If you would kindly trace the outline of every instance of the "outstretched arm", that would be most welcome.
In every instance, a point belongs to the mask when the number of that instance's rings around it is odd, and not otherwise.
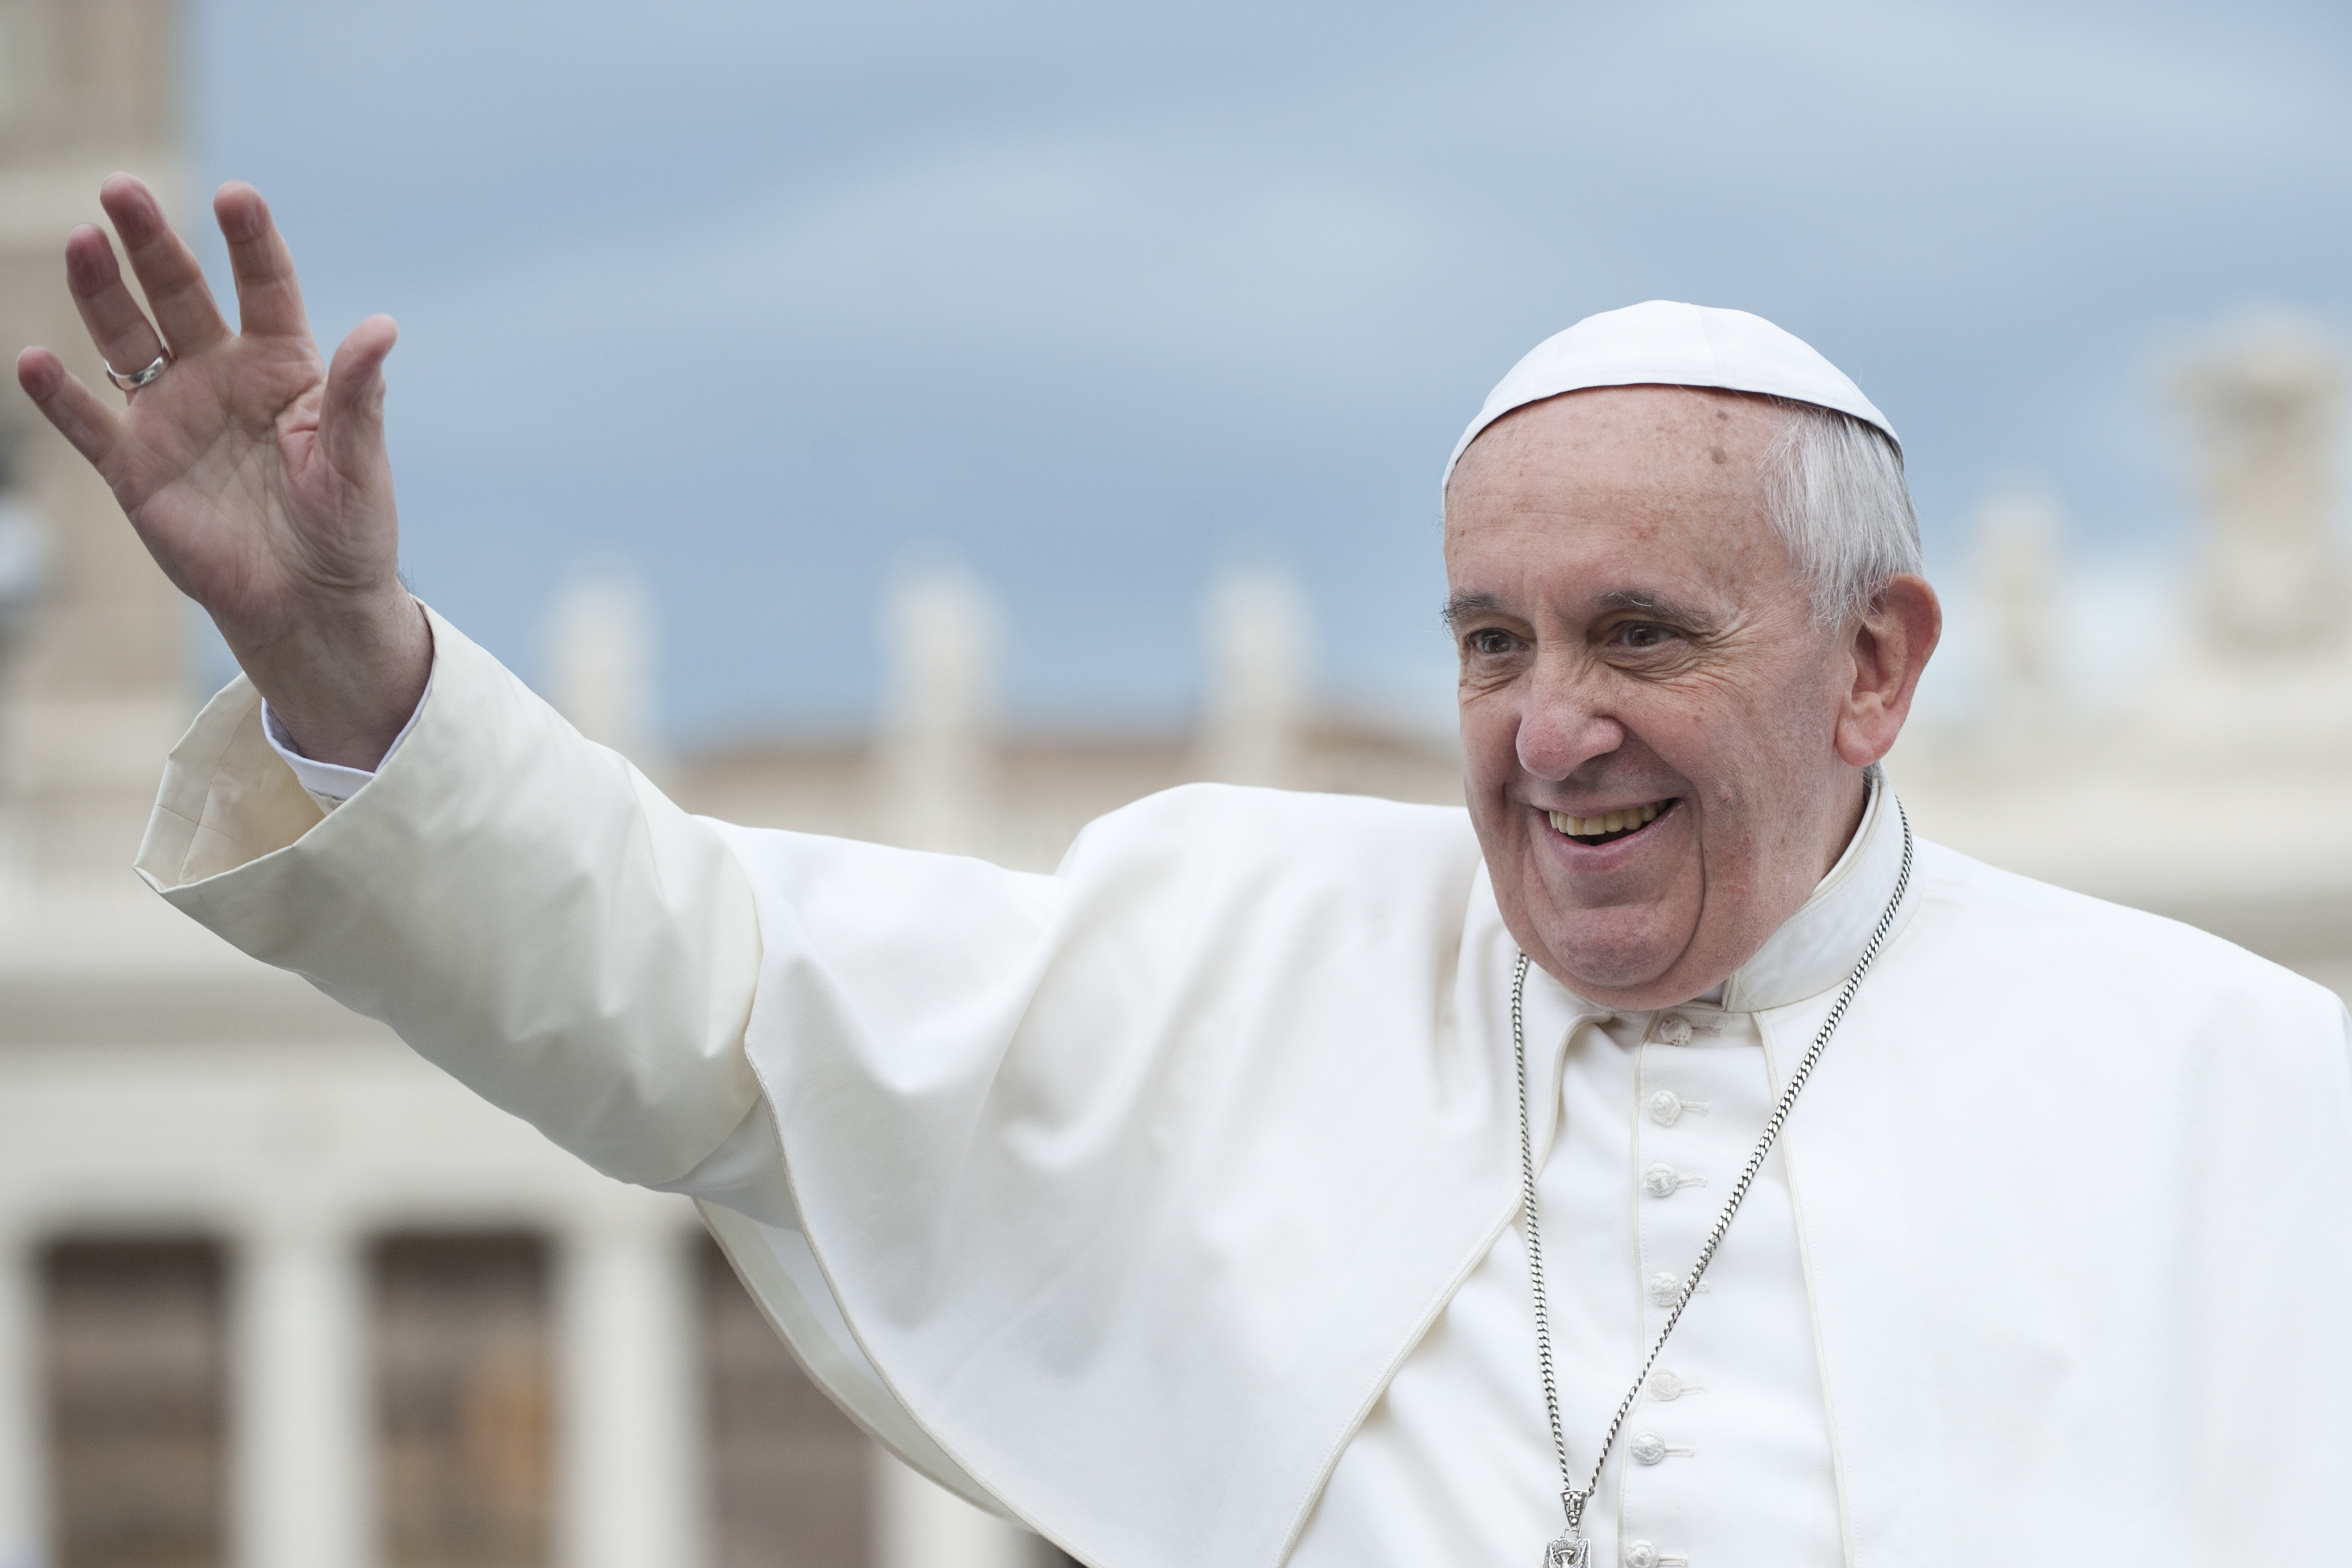
[[[219,695],[173,753],[139,868],[172,901],[255,956],[303,974],[355,1009],[386,1020],[429,1057],[607,1172],[648,1184],[688,1180],[749,1116],[758,1096],[740,1041],[756,980],[759,938],[748,883],[715,831],[678,810],[613,753],[591,745],[452,628],[439,639],[447,677],[418,712],[436,659],[434,622],[397,580],[397,522],[383,427],[383,364],[396,334],[388,318],[363,321],[327,365],[310,334],[289,254],[256,191],[226,185],[215,203],[236,282],[242,330],[224,322],[194,257],[140,181],[116,175],[100,194],[154,316],[133,299],[107,235],[84,226],[67,241],[68,282],[108,365],[128,376],[168,355],[168,367],[118,404],[71,377],[49,350],[26,350],[18,370],[24,388],[107,480],[134,528],[173,581],[209,612],[248,676]],[[308,758],[373,769],[414,714],[421,737],[321,833],[319,812],[264,740],[256,688]]]
[[[107,234],[86,225],[67,240],[68,285],[89,334],[110,368],[128,377],[164,355],[169,367],[118,407],[71,375],[49,349],[27,348],[17,361],[21,386],[107,481],[139,536],[173,581],[208,612],[235,656],[306,757],[372,768],[416,707],[430,673],[433,643],[425,617],[397,580],[397,516],[383,431],[383,363],[398,335],[388,316],[362,321],[327,364],[310,331],[290,254],[258,192],[240,183],[223,186],[214,204],[236,280],[241,327],[230,330],[188,246],[171,229],[153,193],[135,177],[112,176],[100,197],[154,313],[152,322],[130,291]]]

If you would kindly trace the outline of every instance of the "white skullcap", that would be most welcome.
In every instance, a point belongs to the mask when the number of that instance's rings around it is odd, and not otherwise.
[[[1832,409],[1869,423],[1901,445],[1890,423],[1849,378],[1807,343],[1760,317],[1737,310],[1655,300],[1591,316],[1540,343],[1516,364],[1494,389],[1455,447],[1444,472],[1447,482],[1463,453],[1486,426],[1517,408],[1582,389],[1653,384],[1717,388],[1769,395]]]

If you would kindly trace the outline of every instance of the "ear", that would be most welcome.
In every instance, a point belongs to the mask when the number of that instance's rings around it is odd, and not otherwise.
[[[1867,613],[1852,628],[1844,652],[1851,682],[1843,693],[1834,744],[1840,758],[1851,766],[1864,767],[1879,760],[1891,749],[1907,716],[1918,680],[1941,635],[1941,609],[1932,588],[1919,576],[1906,574],[1890,579],[1874,601]]]

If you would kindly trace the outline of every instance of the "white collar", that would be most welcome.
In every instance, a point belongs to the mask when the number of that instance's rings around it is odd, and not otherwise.
[[[1895,891],[1904,855],[1904,813],[1878,768],[1867,772],[1868,792],[1864,817],[1844,852],[1803,904],[1724,985],[1722,1005],[1727,1011],[1759,1011],[1803,1000],[1840,984],[1852,972]],[[1898,920],[1916,901],[1916,882]]]

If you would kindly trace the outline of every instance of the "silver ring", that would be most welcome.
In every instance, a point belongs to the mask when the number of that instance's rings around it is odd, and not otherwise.
[[[101,361],[108,379],[119,389],[126,392],[133,392],[152,382],[160,377],[173,361],[167,350],[137,372],[128,375],[117,371],[109,361]]]

